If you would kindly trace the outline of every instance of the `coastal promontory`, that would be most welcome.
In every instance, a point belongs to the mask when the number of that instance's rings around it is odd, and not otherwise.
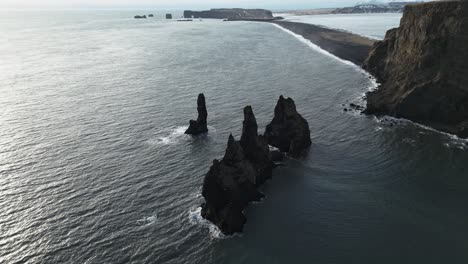
[[[226,8],[222,9],[214,9],[202,11],[198,11],[184,10],[184,18],[206,18],[217,19],[238,20],[257,20],[266,21],[275,19],[271,11],[263,9],[249,9],[233,8],[231,9]]]
[[[441,1],[406,6],[399,27],[388,31],[384,40],[376,43],[373,47],[363,67],[375,76],[381,84],[378,89],[367,94],[367,107],[365,113],[379,115],[390,115],[395,117],[408,119],[447,132],[452,133],[464,138],[468,137],[468,51],[467,47],[468,39],[468,1]]]

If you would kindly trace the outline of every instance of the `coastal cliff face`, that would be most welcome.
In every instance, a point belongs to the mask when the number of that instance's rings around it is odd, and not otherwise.
[[[188,10],[184,11],[184,18],[206,18],[219,19],[240,20],[246,19],[265,20],[269,20],[274,19],[272,12],[268,10],[262,9],[243,9],[236,8],[232,9],[214,9],[203,11],[192,11]]]
[[[463,137],[468,137],[468,1],[445,1],[443,2],[433,2],[406,6],[399,28],[393,29],[388,31],[384,40],[376,43],[373,47],[363,67],[377,78],[381,85],[377,90],[367,94],[367,106],[366,113],[380,115],[391,115],[396,117],[409,119]]]

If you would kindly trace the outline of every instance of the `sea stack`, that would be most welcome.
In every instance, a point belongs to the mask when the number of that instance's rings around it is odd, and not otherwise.
[[[172,19],[172,17],[173,19],[172,14],[166,14],[166,19]]]
[[[405,118],[447,132],[452,133],[464,138],[468,137],[468,51],[467,47],[468,39],[468,1],[440,1],[405,6],[399,28],[389,30],[386,34],[385,39],[375,44],[363,66],[363,68],[375,76],[381,84],[377,90],[367,94],[367,108],[365,113],[379,115],[389,115],[399,118]]]
[[[242,212],[249,202],[255,201],[259,201],[264,195],[258,191],[257,187],[264,183],[267,178],[271,178],[273,165],[270,158],[268,145],[263,137],[257,135],[257,125],[255,117],[250,106],[244,108],[243,132],[240,141],[236,141],[231,134],[229,137],[224,157],[221,161],[214,160],[212,165],[205,177],[203,185],[202,195],[205,199],[205,203],[202,204],[202,216],[217,226],[224,234],[228,235],[238,232],[242,232],[246,219]]]
[[[268,144],[277,148],[282,152],[287,152],[290,156],[297,157],[302,156],[311,145],[310,131],[308,123],[297,111],[293,99],[289,98],[286,99],[282,96],[280,96],[274,111],[274,117],[270,124],[267,125],[265,131],[265,136]]]
[[[208,132],[207,123],[207,116],[208,116],[206,107],[205,98],[203,93],[202,93],[198,95],[197,104],[198,117],[197,120],[190,120],[189,128],[185,131],[185,134],[197,135],[201,134],[206,133]]]

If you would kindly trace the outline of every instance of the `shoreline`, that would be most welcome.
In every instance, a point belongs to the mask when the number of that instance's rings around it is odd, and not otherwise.
[[[322,49],[338,57],[339,58],[353,63],[360,67],[367,57],[372,47],[377,40],[375,40],[359,35],[343,31],[336,30],[315,25],[297,22],[285,21],[272,21],[268,23],[275,24],[283,28],[301,36],[310,41]]]

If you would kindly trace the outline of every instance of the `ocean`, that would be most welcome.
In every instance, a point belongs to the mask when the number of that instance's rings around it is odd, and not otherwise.
[[[132,16],[151,11],[20,11],[0,13],[0,234],[0,263],[316,263],[468,263],[468,209],[468,142],[406,121],[361,115],[357,112],[342,110],[350,103],[363,103],[363,93],[376,88],[376,82],[356,66],[333,57],[302,39],[268,23],[205,21],[182,22],[161,20],[163,13],[154,12],[156,19],[136,20]],[[227,237],[200,217],[202,181],[213,160],[223,156],[229,134],[240,138],[244,106],[252,105],[261,133],[272,118],[276,101],[280,95],[294,98],[299,112],[309,121],[313,143],[308,156],[302,159],[289,159],[262,188],[267,198],[245,209],[247,220],[243,234]],[[326,25],[371,36],[381,36],[400,19],[396,15],[373,15],[372,34],[358,31],[369,15],[353,15],[354,19],[346,19],[346,27],[339,21]],[[197,137],[183,135],[190,119],[196,118],[196,97],[202,91],[207,98],[209,134]]]

